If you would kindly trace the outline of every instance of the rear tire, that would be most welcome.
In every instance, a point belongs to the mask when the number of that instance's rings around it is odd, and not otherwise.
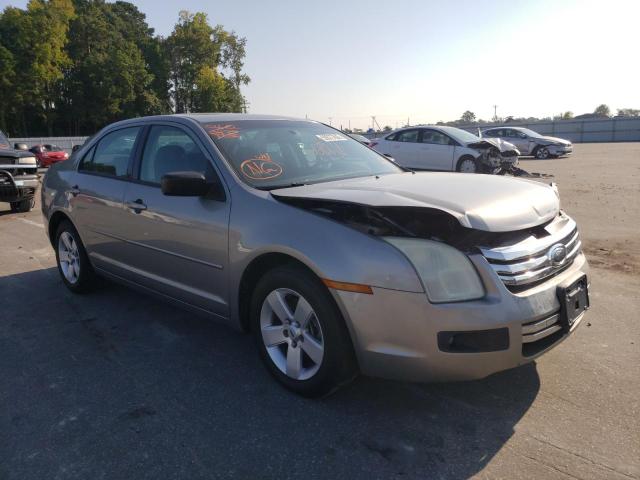
[[[20,213],[25,213],[30,211],[35,205],[35,196],[30,198],[19,201],[10,203],[11,209],[13,212]]]
[[[54,247],[56,255],[56,259],[59,272],[64,283],[68,289],[75,293],[85,293],[90,291],[95,283],[96,275],[90,263],[84,246],[75,228],[68,220],[64,220],[59,225],[56,232]]]
[[[349,334],[341,314],[329,292],[319,279],[299,266],[282,266],[269,271],[259,281],[251,298],[251,328],[263,363],[276,380],[289,390],[306,397],[316,397],[325,396],[355,378],[358,370]]]
[[[457,164],[456,169],[457,172],[466,173],[479,173],[479,168],[477,160],[471,156],[467,155],[460,158]]]

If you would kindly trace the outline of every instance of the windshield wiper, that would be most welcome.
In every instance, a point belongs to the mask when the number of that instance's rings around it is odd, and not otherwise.
[[[270,186],[258,187],[253,187],[260,190],[271,191],[271,190],[289,188],[304,186],[309,185],[308,183],[300,182],[294,182],[294,183],[279,185]]]

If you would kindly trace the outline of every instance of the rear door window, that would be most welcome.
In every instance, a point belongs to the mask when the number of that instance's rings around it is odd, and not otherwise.
[[[97,145],[81,162],[79,169],[81,171],[117,177],[127,177],[128,166],[132,156],[137,137],[142,127],[129,127],[109,133],[102,138]]]

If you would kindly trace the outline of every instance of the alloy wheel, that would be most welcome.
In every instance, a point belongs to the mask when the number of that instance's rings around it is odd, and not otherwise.
[[[320,323],[312,307],[304,297],[291,289],[283,288],[278,288],[267,295],[263,302],[260,313],[260,327],[262,341],[272,362],[279,370],[290,378],[296,380],[306,380],[314,376],[321,367],[324,356],[324,337]]]
[[[543,147],[542,146],[536,153],[536,157],[539,159],[547,159],[549,156],[549,152],[547,148]]]
[[[58,256],[61,269],[65,278],[69,283],[74,284],[78,281],[80,274],[80,256],[77,243],[72,235],[67,231],[65,231],[60,234],[58,244]]]
[[[476,173],[477,169],[475,161],[474,161],[470,159],[464,159],[460,164],[459,172],[464,173]]]

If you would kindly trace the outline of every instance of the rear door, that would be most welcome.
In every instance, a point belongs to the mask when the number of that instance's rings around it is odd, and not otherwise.
[[[126,186],[131,174],[132,160],[140,138],[141,126],[131,126],[112,131],[104,135],[81,159],[69,193],[72,216],[91,259],[97,267],[110,271],[122,252],[121,224],[123,213],[123,199]]]
[[[230,203],[228,193],[225,198],[165,196],[159,187],[163,174],[179,171],[194,171],[202,173],[212,183],[221,183],[212,156],[193,133],[183,125],[158,123],[151,126],[146,134],[146,139],[135,168],[134,180],[128,184],[124,197],[124,212],[121,225],[126,244],[121,260],[127,270],[126,275],[133,281],[156,291],[223,317],[228,317],[228,230]]]
[[[453,167],[455,145],[451,138],[439,131],[432,129],[421,129],[420,141],[419,168],[431,170],[452,171]]]

